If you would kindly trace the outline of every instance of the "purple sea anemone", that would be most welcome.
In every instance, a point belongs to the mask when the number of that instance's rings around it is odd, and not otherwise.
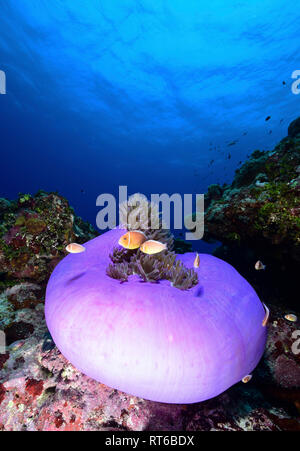
[[[114,229],[86,243],[86,252],[67,256],[54,270],[47,288],[45,312],[48,328],[57,346],[66,358],[85,374],[107,385],[131,394],[155,401],[171,403],[189,403],[198,402],[216,396],[251,373],[259,361],[264,351],[267,332],[262,324],[265,314],[264,308],[254,290],[244,278],[229,264],[210,255],[200,254],[200,267],[195,270],[198,276],[198,284],[187,290],[178,289],[167,280],[161,280],[156,283],[145,282],[137,275],[128,275],[128,281],[121,282],[106,273],[111,261],[110,256],[124,230]],[[196,254],[188,253],[177,257],[186,267],[192,269]]]

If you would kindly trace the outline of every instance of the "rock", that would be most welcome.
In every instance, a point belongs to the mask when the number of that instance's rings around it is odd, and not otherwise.
[[[35,284],[27,283],[20,283],[22,284],[17,284],[12,287],[5,290],[0,294],[0,330],[6,330],[14,323],[16,316],[16,312],[21,309],[29,308],[33,308],[37,305],[44,302],[44,291],[41,286]]]
[[[265,376],[265,382],[274,386],[287,389],[296,388],[300,389],[300,340],[299,340],[299,354],[295,348],[297,348],[295,331],[299,331],[299,321],[294,323],[289,321],[284,318],[287,312],[280,307],[271,305],[270,307],[270,320],[268,328],[268,339],[264,359],[267,369]],[[300,339],[300,331],[299,336]]]
[[[4,198],[0,198],[0,215],[4,216],[3,215],[4,213],[11,210],[12,206],[11,202],[8,200]]]
[[[248,186],[263,172],[264,178],[267,178],[267,176],[264,172],[265,166],[268,156],[266,152],[262,152],[257,150],[252,153],[251,159],[247,161],[236,171],[236,175],[233,182],[232,186],[239,188],[245,185]]]
[[[300,138],[287,136],[271,151],[263,152],[256,150],[237,172],[232,183],[222,187],[222,196],[213,200],[207,192],[205,207],[205,229],[204,240],[208,242],[213,240],[223,243],[214,251],[214,255],[225,260],[236,268],[251,284],[255,289],[263,302],[284,305],[297,308],[299,298],[294,294],[298,292],[298,280],[300,256]],[[266,265],[266,271],[255,271],[254,266],[259,259]]]
[[[8,296],[4,293],[5,294],[0,294],[0,330],[3,330],[10,325],[13,320],[15,316],[13,307],[11,303],[8,299]]]
[[[300,189],[298,168],[300,163],[300,140],[288,137],[281,141],[274,150],[265,152],[255,151],[236,173],[235,177],[231,185],[227,185],[224,189],[219,186],[220,197],[212,197],[209,188],[206,198],[205,231],[204,239],[208,241],[212,238],[229,245],[236,244],[249,246],[259,254],[265,249],[271,259],[285,259],[300,261]]]
[[[209,186],[208,189],[206,196],[206,200],[210,200],[209,201],[213,200],[218,199],[222,196],[223,190],[220,186],[216,184],[213,184]]]
[[[46,282],[57,263],[66,255],[65,247],[72,241],[83,243],[98,235],[94,229],[80,218],[76,217],[73,210],[69,205],[67,200],[55,193],[48,193],[40,191],[34,196],[21,194],[16,202],[10,203],[1,198],[0,205],[0,211],[3,215],[3,220],[0,229],[0,265],[1,269],[0,280],[0,286],[14,279],[42,283]]]
[[[15,322],[11,325],[8,327],[4,329],[4,331],[6,335],[6,345],[8,346],[16,341],[27,338],[33,333],[34,329],[33,325],[32,324],[21,321],[19,322]]]
[[[298,118],[292,122],[291,123],[288,128],[288,136],[292,138],[296,137],[299,133],[300,135],[300,117]]]

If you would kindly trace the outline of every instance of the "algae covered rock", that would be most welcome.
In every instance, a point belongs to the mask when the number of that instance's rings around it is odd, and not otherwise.
[[[0,284],[6,286],[10,280],[17,279],[24,281],[33,281],[42,282],[46,281],[55,266],[65,254],[65,247],[72,241],[82,243],[96,236],[97,232],[80,218],[76,217],[67,200],[55,193],[47,193],[40,190],[34,197],[29,194],[20,194],[17,201],[10,202],[5,199],[0,199],[0,217],[1,221],[0,232]]]
[[[256,150],[246,162],[237,170],[232,184],[219,188],[223,194],[219,197],[211,197],[209,188],[206,198],[205,234],[204,239],[208,240],[214,238],[226,244],[246,244],[254,249],[268,249],[268,253],[277,259],[288,258],[293,260],[300,261],[300,175],[299,171],[300,159],[300,137],[293,134],[285,138],[277,145],[273,151],[267,151],[263,152]]]

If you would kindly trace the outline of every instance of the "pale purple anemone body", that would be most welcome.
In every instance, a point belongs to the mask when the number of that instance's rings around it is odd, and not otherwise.
[[[105,271],[110,261],[109,255],[125,230],[114,229],[85,244],[86,252],[79,254],[70,254],[55,268],[47,287],[45,312],[48,328],[59,350],[74,366],[90,377],[113,388],[150,400],[171,403],[192,403],[202,401],[216,396],[252,372],[258,363],[264,351],[267,333],[262,324],[265,314],[264,308],[253,288],[231,265],[211,255],[200,254],[200,267],[196,270],[199,277],[199,285],[189,290],[183,291],[171,286],[170,282],[164,280],[157,283],[142,282],[138,276],[130,276],[128,282],[123,283],[108,276]],[[196,254],[188,253],[178,257],[188,267],[192,268]]]

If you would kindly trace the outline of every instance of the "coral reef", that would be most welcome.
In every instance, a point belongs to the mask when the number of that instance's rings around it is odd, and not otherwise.
[[[291,336],[297,325],[287,322],[283,318],[286,312],[273,307],[266,353],[262,362],[254,372],[252,380],[246,385],[241,382],[217,397],[205,402],[187,405],[165,404],[153,402],[129,395],[92,380],[74,368],[61,354],[55,346],[48,332],[44,319],[43,306],[40,299],[38,304],[16,310],[14,324],[27,325],[11,344],[7,345],[7,352],[0,355],[0,430],[5,431],[80,431],[125,431],[154,430],[158,431],[259,430],[300,430],[299,377],[299,371],[290,374],[290,368],[280,364],[280,360],[287,358],[294,359],[291,352]],[[16,285],[15,289],[19,296],[19,305],[26,304],[27,296],[35,298],[37,289]]]
[[[216,240],[222,242],[222,246],[217,249],[214,254],[232,264],[254,286],[263,302],[280,302],[285,305],[296,306],[298,302],[295,294],[298,290],[297,284],[300,259],[300,132],[299,127],[300,119],[296,119],[289,127],[289,135],[285,138],[271,151],[254,151],[249,159],[237,170],[232,185],[214,185],[208,189],[205,199],[205,231],[204,240],[209,241]],[[256,260],[261,260],[266,266],[266,271],[255,271],[254,267]]]
[[[257,150],[251,155],[250,160],[244,163],[241,168],[237,170],[232,184],[228,185],[209,188],[206,196],[205,239],[214,238],[227,244],[238,243],[246,243],[253,248],[267,248],[272,256],[280,259],[285,256],[300,261],[300,134],[293,137],[287,137],[278,144],[273,151],[261,152]]]
[[[74,211],[65,199],[56,193],[47,193],[40,190],[35,196],[20,194],[17,201],[10,202],[5,199],[0,199],[0,279],[0,288],[9,286],[14,279],[41,283],[46,281],[56,265],[66,254],[65,249],[66,245],[73,241],[82,243],[98,235],[96,231],[87,223],[75,216]]]
[[[265,352],[265,356],[264,365],[261,365],[261,378],[267,387],[271,383],[278,389],[300,389],[300,340],[299,321],[294,323],[285,319],[281,308],[277,306],[272,305],[268,332],[269,334],[268,341],[268,345]],[[300,396],[298,399],[300,408]]]
[[[44,315],[44,301],[45,291],[43,282],[18,281],[13,276],[10,280],[5,272],[0,285],[0,328],[9,333],[6,352],[0,355],[0,430],[6,431],[39,430],[94,430],[113,431],[154,430],[158,431],[255,430],[300,430],[300,412],[299,363],[298,356],[291,351],[296,340],[293,335],[299,324],[286,321],[284,315],[291,312],[264,301],[269,305],[271,313],[267,346],[264,358],[253,374],[252,380],[247,384],[240,383],[215,398],[205,402],[187,405],[165,404],[152,402],[133,396],[128,395],[92,380],[78,371],[63,357],[54,344],[45,324]],[[1,237],[14,225],[19,207],[18,203],[0,199],[1,221]],[[76,240],[82,242],[92,237],[93,233],[87,224],[85,229],[80,225],[83,237]],[[123,261],[128,251],[118,250],[113,257],[115,263]],[[23,197],[22,205],[29,201],[31,196]],[[35,266],[44,265],[40,258]],[[299,319],[300,311],[294,310]],[[74,219],[73,230],[78,222]],[[128,261],[132,257],[129,252]],[[63,206],[68,204],[63,200]]]

